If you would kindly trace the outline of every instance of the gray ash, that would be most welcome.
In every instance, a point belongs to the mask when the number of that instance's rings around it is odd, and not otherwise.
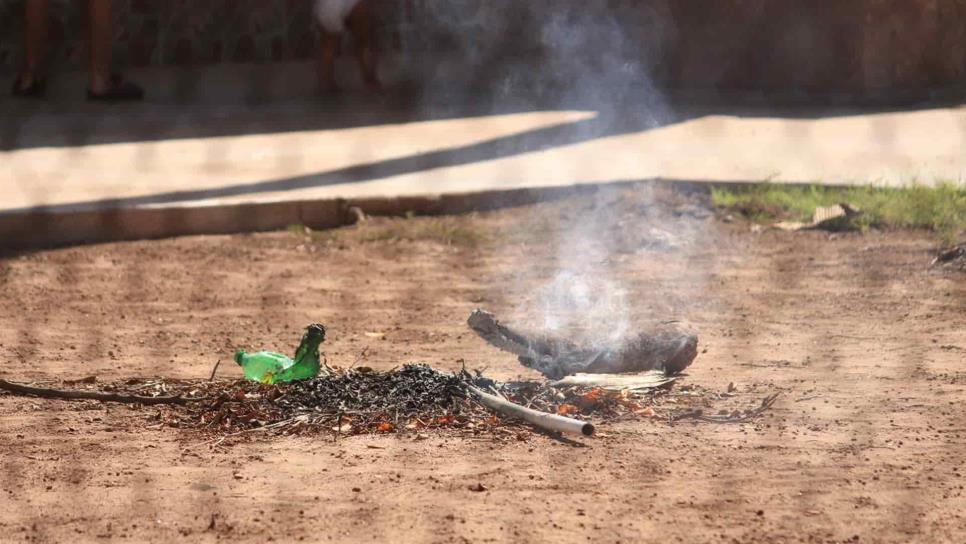
[[[455,375],[442,373],[422,364],[408,364],[398,369],[385,373],[351,371],[294,383],[288,386],[284,395],[275,402],[282,409],[293,413],[310,412],[390,414],[416,417],[427,414],[458,413],[465,396],[463,382]]]

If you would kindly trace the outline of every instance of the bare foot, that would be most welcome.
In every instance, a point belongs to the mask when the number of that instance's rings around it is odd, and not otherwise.
[[[24,91],[28,89],[34,85],[35,79],[33,73],[28,72],[24,72],[16,79],[15,84],[15,88],[20,91]]]
[[[30,72],[22,72],[15,80],[12,87],[12,94],[17,97],[38,98],[42,97],[45,93],[45,81]]]

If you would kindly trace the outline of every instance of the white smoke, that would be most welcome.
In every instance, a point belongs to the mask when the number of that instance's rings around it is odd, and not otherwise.
[[[523,298],[515,311],[525,328],[564,337],[581,345],[614,345],[624,337],[628,330],[630,313],[625,288],[615,274],[615,257],[624,238],[617,235],[618,219],[613,213],[619,192],[612,188],[603,188],[586,198],[578,208],[569,214],[550,209],[547,214],[557,222],[553,244],[554,259],[548,277],[521,278],[525,283],[537,282],[540,286]]]
[[[508,109],[573,109],[598,112],[594,122],[579,124],[561,137],[564,145],[625,132],[650,129],[670,121],[673,116],[663,96],[652,83],[651,70],[674,31],[668,9],[604,0],[577,2],[539,2],[454,0],[431,5],[438,6],[426,32],[451,40],[451,58],[434,64],[424,80],[425,106],[438,113],[440,104],[464,101],[500,114]],[[514,317],[524,327],[563,336],[582,344],[616,343],[626,335],[632,319],[625,288],[614,269],[617,244],[629,242],[613,212],[620,195],[616,189],[603,189],[595,193],[578,212],[561,220],[552,210],[555,256],[552,268],[544,265],[518,272],[512,289],[520,299]],[[642,241],[654,233],[636,233],[630,242]],[[652,158],[643,155],[635,158],[643,165]],[[540,287],[527,290],[536,282]]]
[[[624,291],[620,285],[602,274],[566,269],[559,272],[542,288],[538,291],[533,302],[537,307],[533,309],[522,308],[523,315],[536,314],[541,321],[537,323],[539,331],[551,334],[564,336],[580,345],[593,345],[598,343],[614,345],[624,338],[628,327],[628,311]]]

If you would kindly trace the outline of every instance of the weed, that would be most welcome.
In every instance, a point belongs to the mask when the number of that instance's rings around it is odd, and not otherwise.
[[[816,208],[841,203],[847,203],[862,210],[862,214],[855,219],[855,226],[861,228],[922,228],[937,232],[945,246],[953,245],[961,233],[966,232],[966,187],[949,183],[941,183],[934,186],[914,185],[898,188],[868,186],[840,187],[817,185],[794,185],[766,184],[731,188],[721,187],[712,188],[711,194],[713,205],[730,210],[756,222],[769,222],[780,220],[809,221]]]

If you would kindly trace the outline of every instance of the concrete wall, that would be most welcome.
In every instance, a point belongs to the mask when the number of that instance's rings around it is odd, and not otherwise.
[[[702,86],[745,89],[868,91],[890,88],[904,89],[966,84],[966,0],[689,0],[670,3],[675,23],[679,30],[667,78],[670,85],[683,87]]]
[[[424,63],[436,56],[462,55],[498,71],[501,63],[541,65],[556,45],[546,41],[547,25],[567,18],[574,27],[611,23],[580,48],[597,50],[599,55],[635,56],[658,88],[781,92],[874,94],[940,88],[966,88],[966,0],[373,0],[378,15],[381,47],[387,55],[410,56]],[[316,37],[308,0],[115,0],[117,24],[116,59],[121,66],[156,64],[186,65],[225,62],[264,62],[310,58],[315,53]],[[58,69],[84,66],[84,0],[51,3],[52,64]],[[11,74],[20,59],[23,0],[0,0],[0,70]]]
[[[190,65],[198,63],[276,61],[306,58],[313,54],[317,41],[309,0],[113,0],[115,24],[115,57],[118,65],[139,66],[154,64]],[[86,0],[52,0],[50,12],[50,61],[58,67],[76,68],[84,66],[86,51]],[[14,66],[21,56],[23,0],[0,0],[0,65]],[[391,25],[396,19],[396,7],[393,2],[381,1],[379,7],[383,24]]]

